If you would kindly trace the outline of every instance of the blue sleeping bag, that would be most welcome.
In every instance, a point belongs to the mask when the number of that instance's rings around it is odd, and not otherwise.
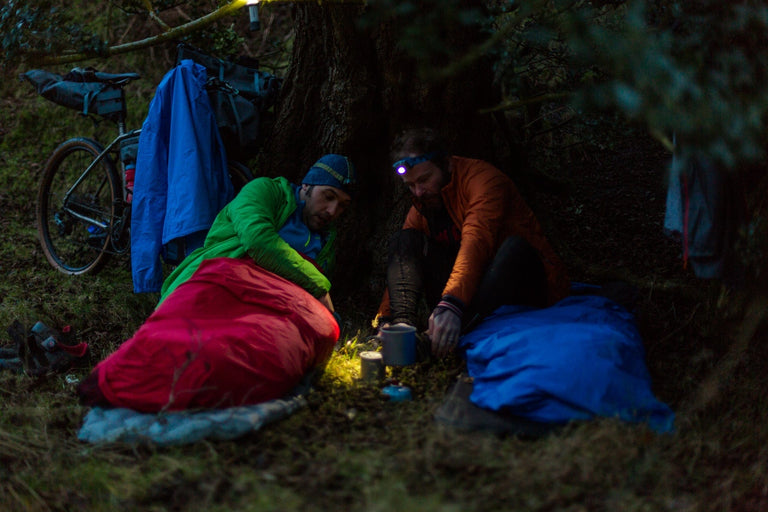
[[[587,420],[597,416],[616,417],[629,422],[647,422],[650,427],[659,432],[673,431],[674,414],[668,406],[656,399],[651,390],[650,376],[645,364],[643,344],[632,314],[616,303],[604,297],[587,295],[569,297],[548,308],[535,310],[519,306],[502,306],[462,339],[462,347],[466,352],[468,371],[475,381],[470,400],[481,407],[547,423],[563,423],[573,420]]]

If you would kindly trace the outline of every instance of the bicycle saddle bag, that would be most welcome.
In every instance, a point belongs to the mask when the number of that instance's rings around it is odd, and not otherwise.
[[[81,81],[86,78],[98,79],[98,73],[92,70],[89,74],[84,74],[78,67],[63,77],[55,73],[36,69],[30,70],[20,75],[20,79],[28,81],[36,88],[36,92],[43,97],[59,105],[79,111],[83,115],[95,114],[110,119],[116,120],[126,112],[125,99],[123,90],[119,85],[114,85],[108,81]],[[118,77],[122,75],[101,74],[112,77]]]

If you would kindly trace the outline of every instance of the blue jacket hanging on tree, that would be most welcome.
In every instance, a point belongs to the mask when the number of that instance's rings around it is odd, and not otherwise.
[[[216,215],[234,197],[233,186],[228,176],[226,155],[205,87],[207,75],[204,67],[189,60],[184,60],[164,76],[151,103],[140,134],[135,180],[131,228],[132,260],[132,273],[134,292],[159,292],[163,281],[161,258],[163,246],[175,239],[186,237],[188,252],[201,245]]]

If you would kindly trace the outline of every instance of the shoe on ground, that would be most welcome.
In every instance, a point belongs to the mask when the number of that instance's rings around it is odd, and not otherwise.
[[[434,419],[440,425],[464,432],[485,432],[500,435],[512,435],[532,439],[539,438],[560,427],[561,425],[538,422],[505,413],[479,407],[472,402],[470,398],[473,388],[473,379],[466,374],[462,374],[448,391],[445,401],[435,412]]]

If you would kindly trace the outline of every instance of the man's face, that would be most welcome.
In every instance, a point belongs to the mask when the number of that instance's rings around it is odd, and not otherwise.
[[[313,231],[322,231],[326,229],[332,221],[338,218],[351,203],[351,197],[345,192],[332,186],[316,185],[311,187],[307,185],[302,185],[302,194],[305,204],[303,211],[303,222]]]
[[[417,198],[423,207],[429,209],[438,208],[442,206],[441,190],[447,181],[443,171],[435,164],[431,161],[425,161],[414,166],[402,177],[403,181],[408,187],[413,196]]]

